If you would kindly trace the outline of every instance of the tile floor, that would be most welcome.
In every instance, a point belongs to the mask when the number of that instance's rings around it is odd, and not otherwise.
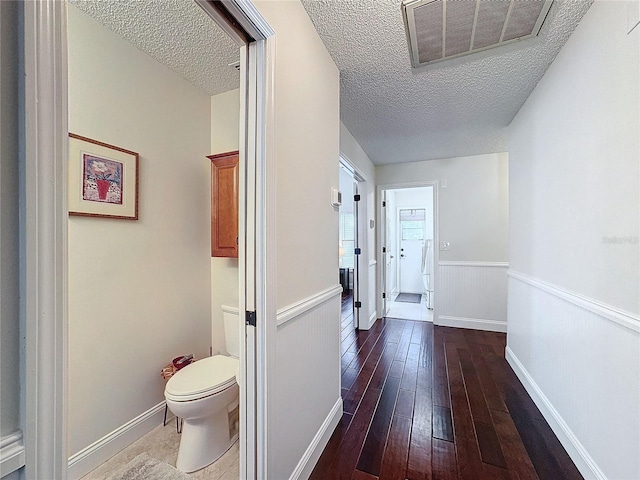
[[[414,303],[387,301],[387,312],[386,317],[391,318],[398,318],[417,321],[426,321],[433,322],[433,310],[427,309],[425,297],[423,294],[421,303],[418,304]]]
[[[174,466],[176,462],[180,438],[176,431],[175,421],[171,421],[165,426],[160,426],[132,444],[81,479],[84,480],[104,480],[115,471],[130,461],[139,454],[144,452],[153,457]],[[239,480],[239,460],[238,441],[218,460],[205,468],[190,474],[194,479],[203,480]]]

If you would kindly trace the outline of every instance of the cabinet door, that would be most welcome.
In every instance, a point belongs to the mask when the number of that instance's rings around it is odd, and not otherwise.
[[[212,221],[211,225],[212,257],[238,257],[238,151],[209,156],[212,162],[212,198],[211,203]]]

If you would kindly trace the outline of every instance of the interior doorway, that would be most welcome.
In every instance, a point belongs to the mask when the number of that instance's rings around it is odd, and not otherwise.
[[[339,209],[339,259],[340,283],[343,288],[342,301],[343,318],[347,311],[351,310],[351,321],[346,323],[351,330],[359,328],[361,303],[360,296],[360,277],[361,249],[359,241],[361,237],[360,233],[359,222],[361,215],[360,208],[361,204],[357,176],[349,164],[341,160],[339,164],[339,186],[341,197],[341,203]]]
[[[437,243],[436,201],[435,189],[433,185],[409,187],[385,187],[381,189],[382,205],[382,226],[383,260],[382,264],[383,310],[385,317],[425,321],[433,321],[433,314],[435,303],[435,267],[437,260],[437,253],[433,246]]]
[[[69,473],[66,424],[68,364],[67,319],[67,206],[68,120],[67,2],[44,0],[24,3],[25,79],[24,97],[26,130],[25,137],[25,204],[34,212],[22,235],[28,266],[25,276],[26,330],[24,362],[28,366],[25,380],[28,402],[23,402],[24,418],[33,419],[22,425],[25,432],[25,474],[30,478],[67,478]],[[240,193],[245,222],[240,226],[240,267],[246,276],[239,306],[244,320],[244,309],[253,309],[259,321],[264,314],[264,282],[262,276],[265,251],[264,241],[256,242],[256,238],[262,238],[265,213],[261,199],[265,185],[265,143],[271,138],[263,118],[271,107],[269,78],[274,64],[266,56],[270,47],[265,40],[275,34],[252,5],[233,1],[223,3],[202,1],[203,8],[243,41],[240,47],[241,67],[241,108],[246,112],[240,126],[241,146]],[[257,352],[256,343],[263,342],[263,331],[242,321],[241,326],[245,340],[241,350],[240,381],[252,386],[243,390],[241,428],[246,434],[240,445],[240,475],[249,479],[264,476],[266,462],[264,436],[260,433],[265,425],[264,412],[255,406],[263,394],[254,387],[264,384],[263,374],[257,372],[256,364],[261,366],[262,351]],[[150,158],[142,158],[149,166],[146,172],[148,183],[154,166]],[[83,451],[87,455],[94,454],[103,442]],[[85,118],[91,122],[101,116],[94,114]]]

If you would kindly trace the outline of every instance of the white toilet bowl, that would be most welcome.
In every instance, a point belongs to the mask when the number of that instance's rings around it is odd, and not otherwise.
[[[176,468],[185,472],[192,472],[203,468],[215,461],[229,449],[238,438],[238,397],[239,389],[236,379],[236,373],[238,369],[238,359],[221,355],[202,359],[178,371],[167,383],[165,390],[165,396],[169,409],[178,417],[184,420]]]

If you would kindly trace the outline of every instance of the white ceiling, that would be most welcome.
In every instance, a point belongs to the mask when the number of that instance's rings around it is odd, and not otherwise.
[[[539,36],[489,50],[413,70],[411,66],[399,0],[301,0],[341,73],[341,119],[374,164],[400,163],[507,151],[507,127],[591,4],[591,0],[555,0]]]
[[[591,4],[592,0],[555,0],[539,36],[463,57],[444,61],[415,70],[411,68],[399,0],[301,0],[341,73],[341,117],[346,126],[375,164],[400,163],[506,151],[508,125]],[[101,23],[211,95],[221,93],[239,87],[239,73],[228,64],[239,60],[239,49],[217,25],[191,0],[69,0]]]

